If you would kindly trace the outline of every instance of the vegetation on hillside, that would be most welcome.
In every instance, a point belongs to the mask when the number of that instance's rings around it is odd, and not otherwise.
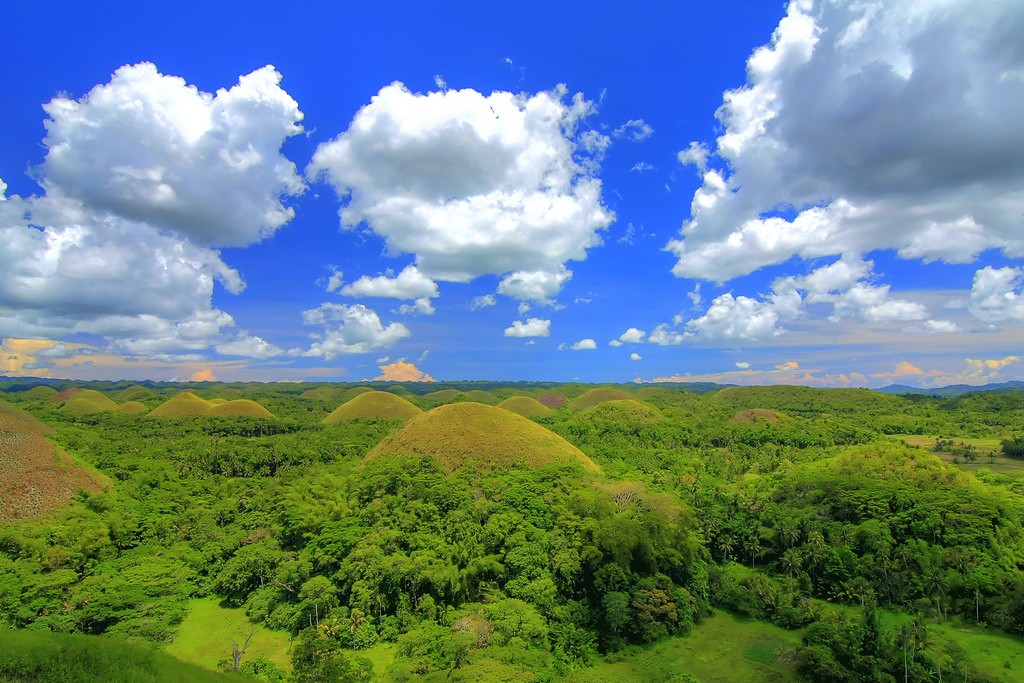
[[[11,434],[0,457],[28,462],[11,444],[32,442],[48,454],[68,452],[65,473],[97,469],[106,486],[49,495],[46,514],[33,519],[4,519],[0,531],[0,625],[39,643],[0,648],[0,680],[47,680],[44,674],[9,673],[15,650],[61,669],[59,633],[102,635],[163,648],[214,669],[235,666],[260,680],[724,680],[715,672],[731,672],[748,680],[905,681],[1018,681],[1024,658],[1024,471],[1017,454],[1024,429],[1024,395],[993,393],[942,398],[794,387],[733,389],[703,394],[662,387],[598,389],[577,385],[531,387],[461,384],[428,398],[431,387],[382,384],[373,388],[442,405],[406,421],[374,416],[323,424],[329,413],[373,393],[315,385],[204,385],[185,395],[174,387],[99,383],[60,394],[20,386],[0,403],[0,422]],[[501,395],[568,396],[591,406],[578,410],[563,406],[527,418],[501,408],[464,401],[474,389]],[[70,412],[61,407],[88,390],[166,413]],[[218,418],[208,406],[253,401],[274,416]],[[136,657],[97,645],[111,663]],[[249,622],[263,629],[243,651]],[[0,483],[11,483],[15,469],[2,467]],[[213,619],[229,619],[230,629],[213,628]]]

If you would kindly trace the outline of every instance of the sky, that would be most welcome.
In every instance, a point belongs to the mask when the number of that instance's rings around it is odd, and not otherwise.
[[[844,386],[980,384],[1024,379],[1024,3],[1014,0],[794,0],[790,2],[691,0],[686,2],[346,3],[14,3],[5,9],[0,45],[6,83],[0,117],[0,375],[93,379],[265,381],[472,380],[619,382],[687,381]]]

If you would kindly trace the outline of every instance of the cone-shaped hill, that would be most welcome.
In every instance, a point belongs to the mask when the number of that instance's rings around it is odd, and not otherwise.
[[[331,424],[354,419],[408,419],[421,414],[422,410],[404,398],[382,391],[367,391],[356,396],[336,409],[329,415],[323,419],[324,423]]]
[[[51,399],[58,394],[57,390],[47,385],[38,385],[24,392],[23,396],[34,400]]]
[[[547,391],[542,393],[537,396],[537,400],[544,405],[551,408],[557,408],[563,406],[567,403],[566,397],[559,393]]]
[[[229,400],[225,401],[216,399],[208,401],[189,392],[181,392],[150,412],[149,416],[173,418],[207,416],[216,417],[245,417],[270,418],[274,415],[257,402],[246,399]]]
[[[470,463],[496,469],[521,463],[538,467],[555,461],[574,461],[582,463],[587,469],[595,471],[601,469],[582,452],[560,436],[520,415],[497,407],[471,402],[459,402],[435,408],[412,419],[398,431],[387,437],[366,456],[366,460],[388,456],[410,455],[436,458],[445,470],[450,473]]]
[[[216,404],[211,406],[207,414],[213,417],[237,417],[270,418],[275,416],[259,403],[248,399],[236,399]]]
[[[569,407],[574,410],[583,410],[597,405],[604,402],[615,400],[633,399],[633,395],[629,392],[621,389],[611,388],[596,388],[587,391],[569,403]]]
[[[116,412],[126,414],[138,414],[147,412],[148,408],[143,403],[136,401],[129,401],[117,407]]]
[[[118,395],[118,399],[125,401],[139,401],[156,396],[156,392],[146,387],[139,385],[132,385],[120,391]]]
[[[94,493],[99,491],[105,482],[103,477],[80,466],[68,455],[48,441],[44,435],[53,431],[30,415],[4,403],[0,403],[0,524],[40,516],[69,503],[76,492],[81,489]]]
[[[81,390],[72,396],[61,406],[61,410],[79,416],[113,411],[118,408],[118,404],[104,394],[94,390]]]
[[[464,396],[464,393],[456,389],[448,388],[427,393],[420,397],[420,404],[429,407],[450,403],[459,399]]]
[[[600,403],[582,412],[582,415],[590,419],[611,421],[623,423],[652,422],[660,419],[664,416],[659,410],[643,402],[633,399],[619,399]]]
[[[491,405],[498,404],[498,400],[491,392],[477,389],[466,392],[463,396],[459,397],[459,400],[481,403]]]
[[[156,417],[164,417],[173,418],[202,416],[207,414],[211,407],[209,402],[190,392],[183,392],[178,394],[151,411],[149,416]]]
[[[508,410],[528,418],[552,414],[552,409],[532,397],[524,396],[515,396],[507,399],[499,404],[498,407]]]

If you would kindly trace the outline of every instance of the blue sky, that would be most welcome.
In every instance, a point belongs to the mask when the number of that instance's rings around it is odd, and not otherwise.
[[[676,380],[852,386],[974,384],[1024,378],[1024,47],[1024,7],[1015,2],[717,2],[655,3],[378,3],[282,10],[280,3],[63,3],[7,7],[0,55],[9,66],[0,123],[0,374],[82,378],[267,380],[460,379],[587,381]]]

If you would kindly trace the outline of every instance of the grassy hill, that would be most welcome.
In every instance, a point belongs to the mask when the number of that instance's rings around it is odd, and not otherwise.
[[[381,391],[368,391],[359,394],[336,409],[322,421],[327,424],[331,424],[347,420],[358,419],[408,419],[421,414],[422,410],[405,399],[390,393]]]
[[[71,681],[94,683],[158,683],[168,681],[187,681],[201,683],[230,680],[255,680],[239,674],[220,674],[180,660],[147,646],[99,636],[31,631],[0,630],[0,681],[43,683],[66,683]]]
[[[26,398],[36,400],[46,400],[51,399],[59,393],[51,387],[44,385],[38,385],[24,392],[23,396]]]
[[[655,421],[663,418],[662,412],[653,407],[640,401],[630,398],[605,401],[583,411],[582,415],[588,418],[628,423],[647,422]]]
[[[404,427],[385,439],[367,455],[367,460],[390,455],[434,456],[449,473],[473,462],[488,468],[499,468],[521,463],[538,466],[557,461],[579,461],[589,470],[599,470],[598,466],[568,441],[539,425],[511,411],[476,403],[463,402],[440,406],[410,420]]]
[[[548,415],[552,413],[552,409],[532,397],[524,396],[514,396],[500,403],[498,407],[508,410],[528,418],[538,416]]]
[[[0,403],[0,524],[41,516],[69,503],[76,492],[83,489],[92,492],[98,492],[105,482],[105,478],[78,465],[68,454],[56,447],[44,437],[52,431],[32,417],[9,405]]]
[[[68,399],[61,408],[62,411],[78,416],[114,411],[118,408],[118,404],[104,394],[94,390],[80,390]]]
[[[148,408],[143,403],[136,401],[129,401],[117,407],[116,412],[126,414],[138,414],[147,412]]]
[[[574,410],[583,410],[607,401],[618,400],[632,399],[633,395],[629,392],[622,389],[608,388],[595,388],[587,391],[582,394],[569,403],[569,407]]]
[[[209,410],[208,415],[215,417],[240,417],[271,418],[275,416],[259,403],[248,399],[234,399],[236,400],[225,401],[212,406]]]
[[[206,415],[211,407],[209,401],[201,398],[190,392],[183,392],[173,397],[150,412],[150,417],[160,417],[175,418]]]

